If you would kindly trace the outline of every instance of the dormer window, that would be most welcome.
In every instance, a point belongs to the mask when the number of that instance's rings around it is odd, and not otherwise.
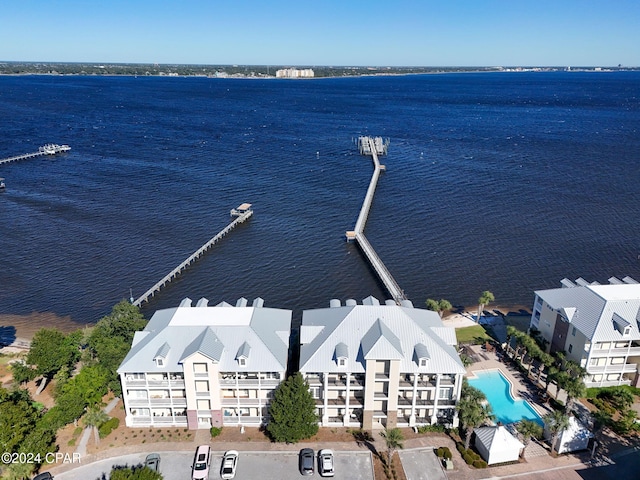
[[[160,368],[165,367],[167,358],[170,351],[170,347],[166,341],[158,350],[154,358],[155,365]]]
[[[626,337],[631,335],[631,323],[626,320],[617,314],[614,314],[612,319],[613,321],[614,327],[622,336]]]
[[[425,345],[421,343],[417,343],[414,348],[414,360],[419,368],[423,368],[427,367],[430,356],[428,351]]]
[[[347,345],[341,342],[336,345],[334,356],[336,363],[339,368],[346,368],[349,355],[348,354],[348,349]]]
[[[237,353],[236,358],[237,362],[240,367],[245,367],[247,366],[251,348],[247,342],[244,342],[240,347]]]

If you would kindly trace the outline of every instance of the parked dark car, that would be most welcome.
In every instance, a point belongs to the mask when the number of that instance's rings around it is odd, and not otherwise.
[[[50,472],[44,472],[35,476],[33,480],[53,480],[53,478],[54,478]]]
[[[302,475],[313,475],[314,471],[315,455],[313,450],[309,448],[305,448],[300,450],[299,455],[299,470]]]
[[[159,472],[160,459],[160,455],[156,453],[152,453],[148,455],[147,456],[145,460],[145,467],[146,467],[154,471]]]

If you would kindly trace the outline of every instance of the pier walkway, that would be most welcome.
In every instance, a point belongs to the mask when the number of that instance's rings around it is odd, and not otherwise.
[[[236,208],[231,210],[231,215],[237,217],[222,230],[208,241],[201,247],[137,299],[133,301],[133,305],[139,306],[144,302],[146,302],[193,263],[215,244],[238,225],[244,222],[252,216],[253,212],[251,208],[251,204],[245,203]]]
[[[359,137],[358,141],[360,153],[364,155],[372,155],[374,166],[374,171],[354,229],[346,232],[347,240],[355,240],[358,244],[390,295],[397,304],[401,304],[402,300],[408,300],[405,294],[377,254],[369,242],[364,234],[364,230],[371,206],[381,171],[385,170],[384,165],[381,165],[378,156],[386,154],[388,145],[388,141],[384,143],[381,137],[371,138],[373,137]]]
[[[0,159],[0,165],[3,164],[18,161],[34,158],[47,155],[53,155],[70,151],[72,149],[67,145],[48,144],[38,148],[38,152],[29,153],[21,155],[10,157],[4,159]]]

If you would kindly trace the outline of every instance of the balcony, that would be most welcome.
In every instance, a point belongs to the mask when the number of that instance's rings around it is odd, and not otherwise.
[[[389,379],[389,374],[387,373],[376,373],[375,376],[375,380],[378,381],[388,381]]]
[[[595,366],[591,366],[587,367],[588,374],[611,373],[633,373],[637,371],[637,364],[616,364],[618,365]]]
[[[241,425],[260,425],[263,421],[262,417],[248,416],[223,416],[223,424],[228,426]]]
[[[252,398],[244,397],[226,397],[221,400],[221,404],[224,406],[238,406],[236,405],[245,406],[258,406],[267,404],[267,399]]]
[[[621,348],[601,349],[591,349],[591,357],[598,357],[617,356],[617,357],[629,355],[630,356],[640,356],[640,347],[625,347]]]

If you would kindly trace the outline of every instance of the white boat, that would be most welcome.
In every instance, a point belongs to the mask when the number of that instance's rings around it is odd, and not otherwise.
[[[4,178],[1,178],[0,176],[0,191],[3,191],[5,188]]]

